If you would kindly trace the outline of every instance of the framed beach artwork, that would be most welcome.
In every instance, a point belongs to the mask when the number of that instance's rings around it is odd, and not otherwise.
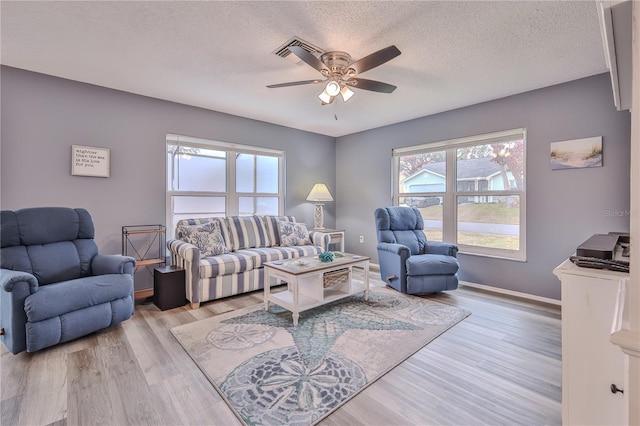
[[[558,142],[552,142],[550,145],[550,158],[551,170],[557,170],[598,167],[602,167],[602,136]]]

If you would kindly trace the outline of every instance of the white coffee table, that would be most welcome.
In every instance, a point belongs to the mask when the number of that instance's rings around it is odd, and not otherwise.
[[[343,257],[335,257],[332,262],[322,262],[316,257],[305,257],[280,261],[264,262],[264,296],[265,310],[268,310],[271,302],[292,312],[293,325],[297,326],[300,312],[338,300],[360,292],[365,292],[365,300],[368,300],[369,282],[369,257],[345,253]],[[363,268],[364,274],[363,282],[352,280],[352,268]],[[271,293],[271,285],[283,281],[287,283],[287,290]],[[337,284],[325,287],[326,274],[340,277]]]

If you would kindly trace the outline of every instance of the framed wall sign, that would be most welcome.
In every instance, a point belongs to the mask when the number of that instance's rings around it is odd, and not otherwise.
[[[71,160],[71,171],[72,175],[81,176],[106,177],[110,177],[110,149],[104,148],[92,147],[76,145],[72,145]]]

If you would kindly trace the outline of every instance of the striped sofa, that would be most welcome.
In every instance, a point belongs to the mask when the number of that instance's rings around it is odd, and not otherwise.
[[[310,230],[308,242],[303,245],[282,246],[278,227],[283,225],[278,222],[296,223],[294,216],[233,216],[229,217],[213,217],[181,220],[177,223],[175,237],[166,242],[171,254],[171,264],[185,269],[186,281],[186,297],[194,309],[199,307],[200,303],[239,294],[264,289],[264,262],[316,255],[323,251],[322,247],[328,247],[330,235]],[[203,256],[200,247],[184,240],[190,227],[197,227],[203,225],[218,228],[225,245],[224,254]]]

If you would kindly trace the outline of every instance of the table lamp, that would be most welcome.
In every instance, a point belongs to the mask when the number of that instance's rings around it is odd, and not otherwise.
[[[329,201],[333,201],[332,195],[330,193],[327,187],[324,183],[316,183],[313,187],[308,196],[306,200],[309,201],[315,202],[314,219],[314,228],[319,230],[324,229],[323,220],[323,208],[324,202]]]

